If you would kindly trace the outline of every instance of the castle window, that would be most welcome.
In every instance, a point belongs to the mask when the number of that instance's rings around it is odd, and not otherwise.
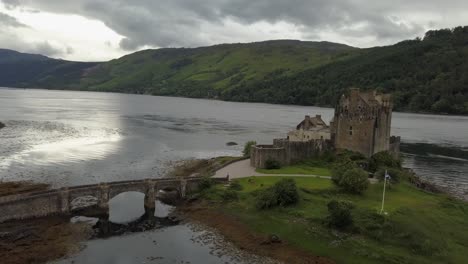
[[[350,126],[349,131],[349,135],[352,136],[353,134],[353,130],[352,126]]]

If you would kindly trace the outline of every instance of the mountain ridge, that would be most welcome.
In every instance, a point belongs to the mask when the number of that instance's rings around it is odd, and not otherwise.
[[[468,27],[457,28],[428,31],[423,39],[406,40],[393,45],[361,49],[338,43],[324,41],[318,42],[283,39],[248,43],[235,43],[193,48],[168,48],[143,50],[105,62],[73,62],[48,58],[42,55],[20,54],[21,59],[14,60],[10,57],[7,61],[0,48],[0,86],[119,92],[218,99],[238,101],[329,106],[334,104],[338,96],[352,86],[377,90],[394,94],[396,110],[403,111],[460,114],[468,114]]]

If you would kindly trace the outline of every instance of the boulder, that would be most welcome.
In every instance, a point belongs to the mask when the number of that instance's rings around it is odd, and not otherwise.
[[[0,123],[0,129],[4,128],[5,126],[5,124],[1,122]]]

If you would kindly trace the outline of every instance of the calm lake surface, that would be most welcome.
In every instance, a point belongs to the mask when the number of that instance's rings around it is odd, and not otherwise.
[[[0,88],[0,120],[6,124],[6,128],[0,130],[0,180],[7,181],[28,180],[49,183],[56,187],[164,176],[173,161],[191,158],[204,158],[222,155],[240,155],[244,143],[249,140],[255,140],[260,143],[271,143],[273,138],[283,137],[301,121],[306,114],[320,114],[327,123],[332,117],[334,109],[327,108],[227,102],[208,100],[105,93],[14,89]],[[393,113],[392,134],[402,137],[405,166],[410,167],[423,177],[463,195],[468,194],[468,117]],[[119,247],[123,243],[135,243],[134,238],[141,241],[159,232],[108,239],[103,242],[91,241],[88,245],[88,257],[93,256],[92,252],[108,252],[114,254],[112,247]],[[182,228],[172,227],[158,233],[181,237],[179,241],[186,241],[190,229],[186,226]],[[203,258],[210,251],[203,248],[198,250]],[[229,147],[225,144],[231,141],[238,142],[238,146]],[[213,263],[223,263],[226,259],[216,258]],[[83,255],[80,259],[86,263]],[[101,259],[102,263],[106,263],[106,259]]]

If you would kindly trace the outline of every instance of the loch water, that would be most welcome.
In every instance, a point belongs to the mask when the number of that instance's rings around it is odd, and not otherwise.
[[[32,180],[51,184],[55,187],[69,186],[112,181],[162,177],[175,161],[192,158],[205,158],[223,155],[240,155],[244,142],[251,140],[267,144],[274,138],[284,137],[307,114],[313,115],[320,114],[325,121],[330,121],[334,109],[315,107],[228,102],[210,100],[107,93],[0,88],[0,121],[7,125],[0,132],[0,181]],[[422,177],[462,195],[468,195],[468,117],[414,114],[393,112],[392,134],[401,136],[404,165],[413,169]],[[119,243],[137,243],[132,240],[145,239],[155,233],[180,238],[179,242],[194,232],[188,226],[174,226],[162,230],[109,239],[111,247],[118,247]],[[104,247],[108,242],[89,241],[88,250]],[[217,258],[210,263],[222,263],[223,259]],[[237,146],[227,146],[226,142],[237,142]],[[210,251],[202,247],[200,255]],[[117,254],[109,249],[109,254]],[[105,255],[101,263],[106,263]]]

